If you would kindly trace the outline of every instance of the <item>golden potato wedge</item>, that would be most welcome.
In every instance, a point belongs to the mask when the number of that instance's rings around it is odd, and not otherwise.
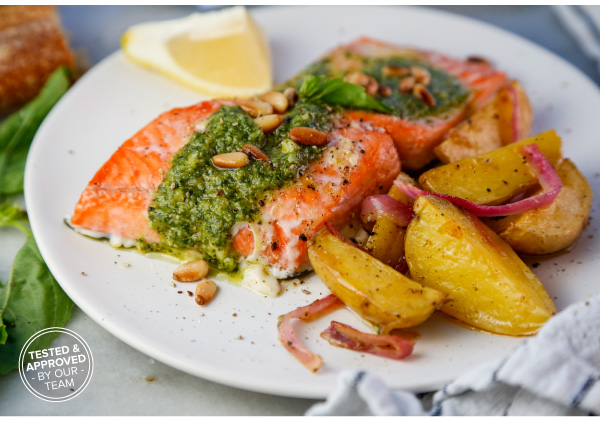
[[[405,227],[400,226],[391,218],[382,215],[376,222],[366,243],[365,248],[374,257],[387,265],[395,268],[399,263],[404,253]]]
[[[477,218],[459,209],[446,200],[431,196],[421,196],[416,199],[414,210],[417,215],[408,227],[405,248],[407,262],[414,280],[448,294],[451,300],[442,306],[442,311],[469,325],[494,333],[519,336],[533,334],[556,312],[553,302],[538,279],[507,244]]]
[[[445,136],[443,142],[434,149],[435,153],[439,160],[445,163],[454,162],[497,149],[513,142],[513,138],[522,139],[529,136],[533,120],[533,109],[525,92],[518,81],[513,81],[509,86],[501,89],[496,97],[492,102],[452,129]],[[513,135],[513,128],[519,131]],[[518,119],[513,126],[513,118]],[[514,97],[511,92],[516,95],[516,104]],[[515,110],[517,114],[513,116]]]
[[[446,300],[446,294],[413,281],[366,253],[337,237],[326,230],[322,230],[313,239],[308,251],[311,264],[316,272],[330,290],[350,308],[363,318],[379,327],[380,331],[385,334],[394,329],[415,326],[425,321]]]
[[[577,240],[587,223],[592,201],[592,191],[586,179],[569,159],[565,159],[557,166],[556,171],[563,183],[561,191],[551,205],[544,208],[535,209],[519,214],[506,217],[499,220],[490,220],[486,222],[493,230],[517,252],[534,255],[538,255],[554,253],[569,247]]]
[[[401,259],[404,254],[404,249],[405,227],[398,225],[394,219],[382,216],[375,222],[365,247],[371,254],[374,257],[386,264],[396,268]],[[393,185],[388,193],[392,198],[412,207],[412,199]],[[417,184],[411,177],[406,174],[401,172],[396,179],[416,186]]]
[[[481,155],[441,166],[427,171],[420,176],[419,181],[423,188],[429,191],[445,194],[462,198],[478,204],[492,205],[504,203],[516,195],[524,192],[537,185],[537,180],[519,150],[525,145],[534,143],[554,166],[561,158],[561,139],[553,129],[535,136],[528,138]]]

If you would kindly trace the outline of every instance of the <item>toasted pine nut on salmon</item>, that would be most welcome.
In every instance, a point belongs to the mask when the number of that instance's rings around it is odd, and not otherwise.
[[[404,119],[397,116],[368,111],[348,109],[344,115],[351,121],[367,122],[384,129],[392,136],[404,168],[408,170],[418,170],[434,159],[433,149],[441,142],[444,133],[474,112],[486,105],[507,82],[507,75],[493,68],[486,60],[459,60],[438,53],[407,48],[365,37],[363,37],[351,43],[335,48],[323,57],[329,58],[331,65],[336,72],[360,73],[360,65],[350,57],[357,56],[372,58],[385,58],[393,56],[402,56],[419,59],[455,77],[470,91],[470,96],[464,106],[441,114],[417,120]],[[426,73],[418,69],[406,69],[393,66],[387,66],[381,69],[386,76],[414,77],[414,81],[427,85],[430,81]],[[412,91],[414,85],[407,80],[404,89],[408,92]],[[411,70],[418,74],[410,76]]]
[[[243,152],[231,152],[229,153],[221,154],[213,156],[212,160],[214,165],[223,168],[227,168],[231,169],[245,167],[249,162],[249,158],[247,154]]]
[[[288,108],[290,102],[286,96],[282,93],[274,91],[270,91],[262,95],[261,100],[269,103],[273,108],[276,112],[281,113],[285,112]]]

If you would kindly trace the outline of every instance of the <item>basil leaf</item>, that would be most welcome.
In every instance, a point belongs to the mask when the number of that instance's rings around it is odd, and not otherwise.
[[[67,68],[61,66],[51,74],[37,97],[21,109],[8,117],[0,127],[0,194],[10,194],[21,193],[23,189],[24,168],[29,147],[38,128],[48,113],[69,87],[69,72]]]
[[[3,287],[0,292],[0,375],[5,374],[18,367],[18,360],[21,349],[25,343],[32,335],[45,328],[64,326],[69,319],[74,304],[62,290],[45,264],[30,230],[27,225],[26,213],[16,205],[10,205],[7,202],[0,204],[0,227],[12,227],[21,230],[26,236],[26,241],[15,257],[9,281]],[[45,335],[35,343],[37,349],[47,348],[57,335]]]
[[[3,320],[6,338],[4,344],[0,346],[0,375],[7,373],[18,367],[19,354],[26,341],[34,334],[47,327],[63,327],[69,319],[74,304],[62,290],[46,266],[32,235],[28,235],[25,243],[16,255],[10,279],[0,294],[0,314]],[[58,334],[45,335],[36,342],[36,351],[48,347]]]
[[[315,100],[319,100],[325,103],[339,105],[346,107],[370,110],[385,113],[392,113],[394,109],[367,94],[364,88],[358,85],[347,82],[340,78],[326,79],[322,76],[311,76],[304,79],[298,91],[299,96]]]

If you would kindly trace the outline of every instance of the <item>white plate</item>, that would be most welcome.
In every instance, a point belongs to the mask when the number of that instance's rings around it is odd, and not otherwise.
[[[63,217],[71,212],[80,194],[93,175],[119,145],[165,109],[197,102],[203,97],[134,64],[117,52],[88,72],[53,109],[36,136],[27,164],[25,192],[32,228],[44,258],[65,291],[89,316],[127,343],[150,356],[186,372],[224,384],[272,394],[312,398],[324,397],[333,389],[338,372],[350,368],[370,370],[383,378],[390,386],[417,391],[432,390],[479,364],[505,355],[523,339],[491,335],[462,328],[438,316],[419,328],[421,335],[412,357],[398,362],[331,347],[318,337],[332,316],[297,329],[310,348],[322,356],[325,364],[317,376],[308,372],[279,345],[276,334],[277,316],[326,295],[325,287],[314,277],[301,286],[291,286],[279,299],[264,298],[242,288],[221,282],[217,299],[206,308],[198,307],[186,292],[194,286],[170,287],[173,265],[131,252],[112,249],[107,244],[79,236],[62,224]],[[266,29],[273,52],[276,80],[282,82],[332,47],[364,34],[387,41],[434,49],[459,57],[475,54],[490,57],[498,67],[523,82],[536,110],[535,132],[555,128],[564,139],[564,153],[573,160],[598,190],[598,114],[600,99],[598,88],[570,64],[525,40],[482,23],[427,9],[392,7],[313,7],[309,8],[269,8],[253,10],[254,17]],[[598,219],[593,219],[576,248],[557,257],[528,260],[542,263],[533,270],[543,281],[559,309],[600,291],[595,281],[600,268]],[[333,317],[356,325],[361,325],[348,311],[338,311]]]

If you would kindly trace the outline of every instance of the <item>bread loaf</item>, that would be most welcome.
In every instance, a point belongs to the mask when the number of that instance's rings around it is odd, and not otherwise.
[[[72,53],[69,48],[61,29],[58,14],[55,6],[0,6],[0,114],[11,111],[23,105],[37,94],[52,71],[62,65],[73,67],[74,62]]]

